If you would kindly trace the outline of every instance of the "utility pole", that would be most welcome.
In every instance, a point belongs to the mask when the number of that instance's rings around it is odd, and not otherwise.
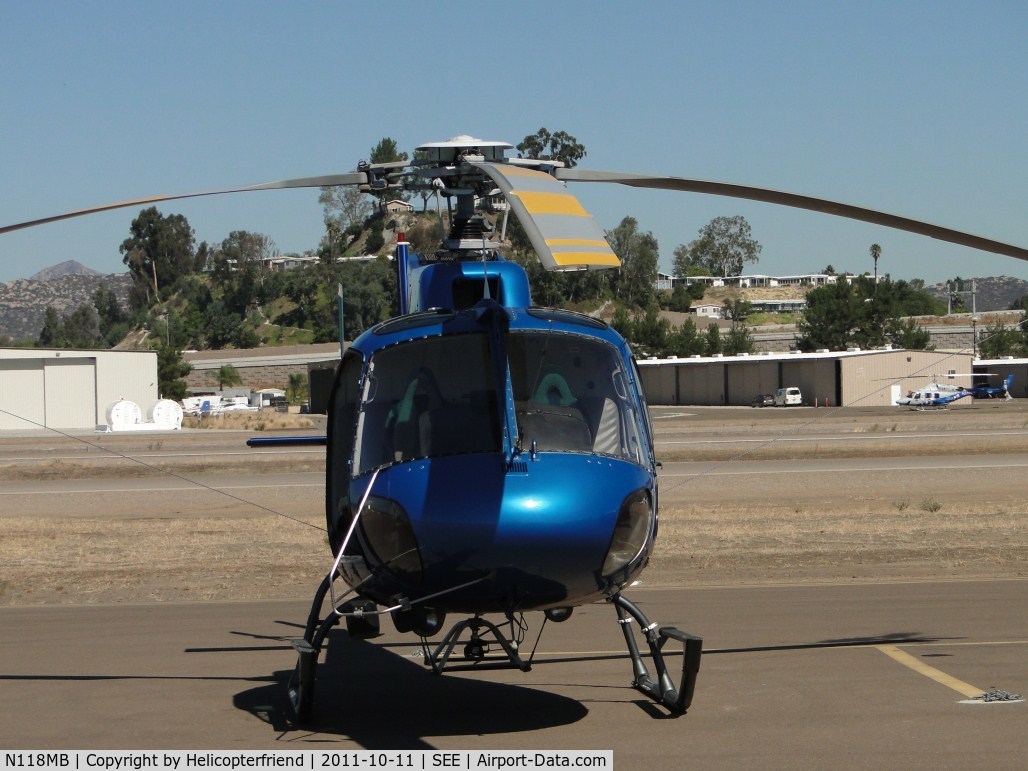
[[[952,299],[953,295],[958,295],[962,297],[970,294],[971,302],[972,346],[973,354],[973,360],[977,360],[977,320],[976,297],[976,279],[970,279],[970,290],[964,290],[965,282],[961,279],[958,287],[957,281],[953,280],[948,282],[948,314],[952,312]]]

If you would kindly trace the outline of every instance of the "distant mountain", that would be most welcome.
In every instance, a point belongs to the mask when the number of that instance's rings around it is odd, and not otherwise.
[[[87,273],[68,273],[49,280],[21,279],[0,284],[0,336],[7,336],[14,339],[37,338],[42,328],[44,313],[47,305],[51,305],[61,314],[70,313],[82,304],[92,304],[92,295],[98,285],[105,282],[115,294],[125,309],[131,280],[129,273],[104,275],[83,267],[72,260],[42,271],[38,275],[70,265],[77,266]]]
[[[32,276],[28,280],[47,281],[71,275],[90,276],[101,276],[102,274],[89,268],[74,260],[70,260],[45,268]]]
[[[1011,304],[1028,294],[1028,281],[1005,276],[1000,277],[974,278],[975,284],[975,307],[977,311],[985,311],[1004,310],[1009,308]],[[946,282],[924,287],[929,292],[945,302],[947,298],[948,290]],[[970,295],[963,295],[964,301],[968,311],[971,307],[971,299]],[[970,278],[965,278],[965,290],[971,291]]]

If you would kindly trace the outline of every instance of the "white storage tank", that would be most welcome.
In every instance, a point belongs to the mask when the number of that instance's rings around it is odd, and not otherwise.
[[[142,413],[140,407],[134,402],[126,400],[119,400],[112,403],[107,407],[106,414],[108,428],[113,431],[126,430],[127,427],[136,425],[142,422]]]
[[[161,430],[177,430],[181,429],[184,414],[182,406],[178,402],[167,399],[160,399],[150,406],[147,414],[148,422],[153,423],[155,428]]]

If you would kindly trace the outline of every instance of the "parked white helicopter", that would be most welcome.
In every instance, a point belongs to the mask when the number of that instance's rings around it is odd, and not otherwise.
[[[963,386],[938,382],[940,376],[935,376],[935,381],[908,392],[905,396],[897,399],[895,404],[919,410],[943,409],[953,402],[966,397],[1010,399],[1009,388],[1014,377],[1009,374],[1002,386],[994,387],[979,385]],[[959,374],[952,373],[944,376],[948,378],[996,376],[996,373],[981,373]]]

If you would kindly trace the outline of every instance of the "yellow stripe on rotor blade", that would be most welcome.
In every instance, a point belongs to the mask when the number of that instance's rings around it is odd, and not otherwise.
[[[550,214],[584,217],[590,216],[584,209],[578,200],[573,195],[555,193],[520,191],[512,191],[511,195],[517,196],[531,215]]]
[[[613,267],[619,267],[621,263],[617,256],[612,252],[599,253],[579,252],[553,252],[552,257],[558,266],[589,265],[601,265]]]

